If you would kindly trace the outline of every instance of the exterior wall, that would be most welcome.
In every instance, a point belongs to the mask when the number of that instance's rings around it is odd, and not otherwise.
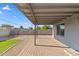
[[[16,30],[12,29],[10,34],[12,35],[17,34],[17,31],[19,30],[15,29]]]
[[[55,30],[54,25],[52,28],[52,38],[54,38],[55,34],[54,36],[55,32],[54,34]]]
[[[65,41],[67,41],[67,45],[68,45],[74,49],[79,50],[79,45],[78,47],[79,43],[79,15],[75,15],[70,18],[66,20],[65,25],[66,29],[65,27]]]
[[[56,25],[66,22],[63,20],[59,22],[57,22],[57,23],[53,25],[54,31],[54,38],[58,40],[63,43],[65,43],[65,37],[61,35],[57,35],[57,29]]]
[[[29,35],[33,35],[34,34],[34,30],[30,30],[24,29],[26,30],[22,29],[15,29],[11,31],[11,34],[18,34],[22,35],[20,34],[24,35],[22,34]],[[52,31],[50,30],[38,30],[38,34],[41,35],[52,35]]]
[[[71,17],[63,21],[61,21],[65,23],[65,35],[64,36],[56,35],[56,25],[60,23],[62,22],[60,22],[54,25],[55,30],[54,34],[55,32],[55,36],[54,37],[58,40],[67,45],[74,49],[79,51],[79,45],[78,47],[79,43],[79,15],[75,15]]]
[[[10,30],[6,29],[0,29],[0,38],[2,36],[6,36],[10,35]]]
[[[41,35],[52,35],[52,30],[50,29],[48,30],[38,30],[38,34]]]
[[[57,39],[59,41],[63,43],[65,43],[65,40],[64,41],[65,37],[60,35],[57,35],[57,27],[56,26],[57,24],[54,24],[53,28],[54,27],[54,35],[53,35],[53,38]],[[59,22],[62,23],[62,22]],[[58,24],[59,24],[59,23]]]

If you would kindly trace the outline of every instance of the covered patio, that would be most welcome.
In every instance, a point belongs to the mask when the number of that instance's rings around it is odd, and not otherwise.
[[[24,4],[21,3],[17,4],[16,4],[21,11],[27,16],[25,17],[29,17],[28,18],[35,26],[35,30],[34,41],[34,46],[42,46],[46,46],[46,44],[44,45],[42,45],[42,42],[41,45],[36,44],[39,42],[37,42],[39,35],[38,34],[38,30],[36,28],[38,28],[38,25],[53,25],[53,29],[54,29],[52,32],[51,38],[59,40],[61,42],[74,49],[78,51],[79,49],[79,47],[77,46],[79,43],[79,39],[78,41],[79,35],[78,37],[79,31],[78,32],[79,28],[79,22],[78,24],[79,20],[79,4],[77,3],[22,3]],[[65,27],[62,32],[61,28],[60,30],[60,25],[62,25],[62,23]],[[53,39],[49,39],[51,40]],[[41,38],[40,39],[41,41]]]
[[[57,23],[60,24],[60,23],[64,23],[64,22],[66,19],[71,17],[75,14],[79,14],[79,4],[75,3],[24,3],[26,4],[22,3],[24,4],[20,3],[18,4],[16,4],[19,8],[26,16],[27,18],[28,16],[28,18],[35,26],[35,39],[34,43],[35,42],[34,44],[36,45],[36,36],[38,36],[38,29],[37,30],[36,27],[37,29],[39,24],[40,25],[53,25],[53,29],[55,29],[51,32],[53,32],[52,35],[52,36],[54,39],[56,34],[55,31],[56,33],[56,28],[55,28]]]
[[[37,40],[37,44],[35,47],[34,43],[33,39],[34,41],[34,36],[32,35],[22,35],[20,36],[22,40],[22,41],[12,48],[2,55],[5,56],[72,56],[77,54],[72,53],[74,52],[68,51],[66,50],[70,48],[66,46],[60,42],[54,39],[51,39],[53,38],[49,35],[39,35],[38,39]]]

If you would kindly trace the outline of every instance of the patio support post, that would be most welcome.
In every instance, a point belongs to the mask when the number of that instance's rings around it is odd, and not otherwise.
[[[36,23],[34,26],[34,46],[36,46]]]
[[[38,23],[37,25],[37,38],[38,36]]]
[[[54,34],[53,38],[55,38],[56,29],[56,25],[53,25],[53,36]]]

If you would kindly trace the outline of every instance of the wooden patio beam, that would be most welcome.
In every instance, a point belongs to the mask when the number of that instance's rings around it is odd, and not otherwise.
[[[35,23],[37,23],[37,21],[35,17],[35,15],[31,4],[30,3],[26,5],[28,6],[28,7],[34,20],[35,20]]]
[[[77,13],[77,11],[75,12],[33,12],[36,14],[79,14],[79,10]],[[31,12],[26,12],[29,14],[31,14]]]
[[[71,17],[71,15],[65,15],[63,16],[35,16],[36,17]],[[29,15],[27,16],[32,17],[34,17],[30,15]]]
[[[33,6],[34,9],[49,9],[47,8],[51,9],[56,8],[54,9],[58,8],[56,9],[61,8],[79,8],[79,5],[74,5],[76,6]]]

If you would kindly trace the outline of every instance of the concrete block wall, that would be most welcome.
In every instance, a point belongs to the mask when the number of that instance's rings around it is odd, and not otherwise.
[[[2,36],[6,36],[10,35],[10,30],[6,29],[0,29],[0,38]]]
[[[34,32],[36,31],[32,30],[27,30],[21,29],[17,30],[19,29],[15,29],[11,31],[12,36],[13,35],[17,34],[24,35],[22,34],[27,35],[34,35]],[[52,30],[50,29],[48,30],[38,30],[38,34],[41,35],[52,35]]]

